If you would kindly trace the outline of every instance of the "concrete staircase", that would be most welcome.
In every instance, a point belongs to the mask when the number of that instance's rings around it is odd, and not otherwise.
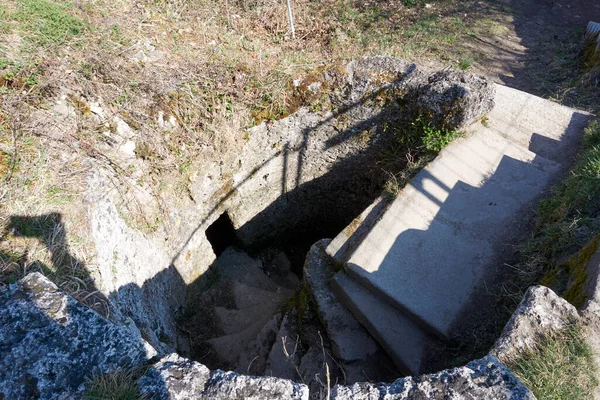
[[[392,202],[377,201],[332,241],[326,252],[338,263],[345,266],[333,279],[332,287],[339,299],[354,315],[389,354],[402,372],[413,375],[421,372],[427,348],[435,342],[449,338],[486,280],[493,279],[506,259],[507,246],[517,244],[523,233],[524,224],[534,213],[535,205],[558,177],[568,169],[576,154],[583,129],[592,116],[519,91],[498,85],[494,108],[483,122],[470,126],[467,136],[457,140],[445,149],[400,192]]]

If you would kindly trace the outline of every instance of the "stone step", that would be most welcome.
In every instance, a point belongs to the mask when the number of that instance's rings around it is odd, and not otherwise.
[[[272,315],[282,306],[282,302],[265,302],[265,304],[261,304],[239,310],[235,309],[229,309],[222,307],[215,307],[214,311],[219,321],[219,325],[225,335],[233,334],[244,330],[249,326],[268,315]]]
[[[275,376],[286,379],[298,380],[302,379],[297,368],[300,364],[301,360],[301,347],[296,312],[292,311],[285,314],[283,318],[272,347],[268,355],[264,372],[268,376]]]
[[[561,169],[559,164],[536,155],[488,129],[481,129],[470,136],[458,139],[445,149],[403,189],[354,250],[344,266],[347,272],[362,284],[441,336],[447,337],[456,318],[468,302],[484,276],[498,263],[506,244],[515,242],[522,218],[531,214],[535,202],[543,193]]]
[[[333,239],[326,249],[327,254],[338,264],[345,264],[356,249],[368,234],[375,223],[377,222],[387,209],[390,203],[385,197],[382,196],[377,199],[357,217],[339,234]]]
[[[286,300],[292,296],[294,292],[291,290],[280,287],[278,287],[277,291],[265,290],[234,281],[231,286],[231,291],[235,305],[238,310],[243,310],[252,309],[256,307],[277,308],[284,304]]]
[[[233,247],[229,247],[221,254],[217,260],[217,268],[218,272],[221,277],[231,279],[243,283],[243,284],[265,290],[276,292],[280,290],[280,286],[267,276],[261,267],[261,262],[252,258],[243,251]]]
[[[331,240],[325,239],[314,244],[307,255],[304,267],[304,279],[314,298],[319,317],[332,344],[333,354],[340,360],[344,362],[350,362],[366,360],[371,357],[378,351],[379,347],[365,329],[346,307],[341,304],[336,296],[332,291],[330,285],[332,279],[336,272],[335,264],[325,252],[325,248],[330,244]]]
[[[541,156],[559,163],[566,161],[570,162],[577,153],[578,146],[582,137],[581,132],[593,116],[591,114],[563,106],[559,104],[512,88],[496,84],[495,106],[488,114],[485,124],[488,128],[475,124],[469,130],[475,130],[488,129]]]
[[[272,315],[266,315],[242,331],[232,334],[222,336],[208,340],[205,342],[216,354],[220,361],[226,364],[228,368],[234,368],[239,358],[249,344],[256,339],[257,336],[272,317]]]
[[[409,375],[416,375],[421,372],[428,347],[436,340],[427,333],[410,318],[384,300],[380,299],[360,284],[343,272],[339,272],[334,277],[332,283],[332,289],[341,303],[350,310],[360,322],[364,326],[386,351],[392,359],[400,372]]]
[[[281,313],[276,313],[264,326],[253,341],[248,344],[238,359],[236,372],[255,376],[260,375],[264,375],[267,359],[273,346],[280,328],[281,322],[283,317]]]

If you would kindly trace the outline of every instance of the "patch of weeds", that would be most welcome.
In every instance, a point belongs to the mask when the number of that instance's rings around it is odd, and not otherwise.
[[[4,87],[22,90],[25,89],[29,89],[39,84],[39,80],[42,72],[41,66],[36,61],[32,61],[24,63],[4,58],[0,58],[0,87]]]
[[[430,124],[425,124],[422,126],[423,132],[423,138],[422,136],[423,147],[428,151],[434,153],[438,153],[445,147],[457,138],[463,135],[463,133],[449,129],[443,128],[438,128],[434,127]]]
[[[0,250],[0,283],[8,284],[12,284],[17,282],[21,278],[23,273],[22,265],[24,261],[24,257],[14,252],[6,250]]]
[[[88,379],[86,383],[83,398],[87,400],[104,400],[108,399],[115,400],[142,400],[145,398],[140,395],[136,383],[137,378],[141,375],[141,371],[133,370],[123,370],[95,376]]]
[[[459,59],[458,63],[458,67],[459,69],[464,71],[469,70],[472,66],[473,62],[471,58],[467,57],[463,57]]]
[[[123,90],[125,91],[120,92],[116,99],[114,100],[114,104],[118,106],[122,106],[127,104],[130,100],[130,97],[127,91]]]
[[[414,7],[421,4],[423,2],[420,0],[404,0],[404,4],[405,6],[411,8],[409,7]]]
[[[384,129],[392,129],[395,137],[395,145],[382,153],[381,163],[389,176],[384,186],[384,194],[394,197],[423,166],[445,147],[455,139],[463,135],[463,133],[449,129],[436,127],[423,116],[419,116],[409,123],[402,123],[391,126],[384,126]]]
[[[111,27],[109,35],[111,40],[124,46],[128,46],[129,42],[124,36],[120,27],[118,24],[115,24]]]
[[[81,34],[87,29],[85,24],[78,18],[70,14],[69,7],[63,4],[48,0],[17,0],[19,8],[15,16],[16,20],[22,23],[30,38],[34,42],[39,45],[57,44],[61,44],[74,36]]]
[[[559,400],[563,399],[580,400],[592,398],[594,390],[598,384],[592,349],[585,341],[583,327],[577,325],[569,328],[566,331],[543,338],[535,349],[526,352],[508,366],[514,373],[534,394],[538,399]]]
[[[47,198],[47,203],[53,205],[63,205],[68,203],[72,200],[72,196],[63,192],[60,187],[56,186],[50,186],[47,190],[46,196]]]

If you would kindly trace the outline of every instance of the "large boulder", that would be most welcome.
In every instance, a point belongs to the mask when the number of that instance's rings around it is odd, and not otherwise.
[[[496,357],[504,363],[510,363],[526,350],[533,349],[541,337],[550,333],[559,331],[578,321],[580,317],[575,307],[548,288],[543,286],[533,286],[528,289],[519,306],[505,327],[500,337],[496,342],[490,354]]]
[[[446,70],[431,74],[427,79],[427,84],[423,85],[415,92],[416,96],[414,100],[415,113],[426,116],[435,126],[458,130],[465,128],[483,116],[494,107],[495,87],[493,82],[484,77],[461,71]]]
[[[375,400],[392,399],[396,400],[409,399],[457,399],[518,400],[531,400],[535,399],[534,395],[503,365],[495,358],[490,356],[473,361],[465,366],[442,371],[432,374],[413,377],[401,378],[390,384],[359,383],[349,386],[335,386],[331,392],[331,400]]]
[[[133,325],[129,327],[118,325],[106,319],[60,290],[41,273],[31,273],[0,295],[0,399],[42,398],[47,399],[59,399],[74,398],[80,395],[86,377],[145,364],[148,359],[156,355],[156,351],[145,342]]]

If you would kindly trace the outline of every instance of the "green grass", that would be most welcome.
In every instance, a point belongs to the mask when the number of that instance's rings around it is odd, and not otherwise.
[[[538,220],[534,236],[524,248],[524,258],[528,268],[525,272],[533,274],[542,274],[548,271],[561,255],[570,249],[581,247],[593,234],[582,236],[577,233],[586,230],[592,231],[599,226],[598,205],[600,198],[600,123],[593,120],[585,130],[583,149],[579,161],[569,175],[554,190],[553,196],[541,202],[538,211]]]
[[[138,389],[135,382],[138,374],[129,370],[124,371],[119,371],[93,377],[89,379],[85,386],[84,399],[89,400],[142,400],[145,398],[139,394]]]
[[[72,37],[83,33],[86,29],[86,25],[78,18],[72,15],[69,8],[66,3],[59,3],[48,0],[17,0],[18,10],[14,16],[16,20],[20,22],[27,34],[28,38],[38,45],[61,44]]]
[[[463,132],[437,127],[430,122],[422,115],[409,122],[388,127],[384,125],[384,129],[392,129],[395,139],[394,145],[382,153],[381,163],[389,177],[384,186],[384,195],[394,197],[408,182],[415,174],[419,171],[445,147],[458,137],[462,136]]]
[[[468,57],[464,57],[460,59],[458,63],[458,68],[464,71],[470,69],[473,63],[472,59],[471,59]]]
[[[508,366],[515,374],[534,394],[538,399],[553,400],[570,399],[568,400],[590,399],[598,383],[592,349],[584,340],[583,328],[579,326],[572,326],[564,332],[543,338],[536,348],[526,352]]]

